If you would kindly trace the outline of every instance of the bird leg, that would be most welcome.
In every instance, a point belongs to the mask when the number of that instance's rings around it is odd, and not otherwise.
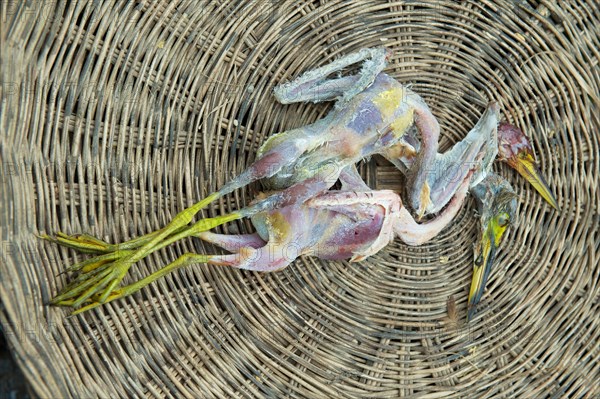
[[[95,285],[101,283],[105,277],[107,268],[101,267],[89,273],[84,285],[72,287],[70,292],[64,293],[54,298],[53,304],[61,306],[80,307],[72,312],[73,315],[81,313],[117,299],[123,298],[136,292],[155,281],[176,270],[190,265],[203,263],[221,266],[230,266],[235,268],[258,271],[274,271],[286,267],[295,257],[289,257],[289,240],[294,237],[288,236],[281,241],[265,243],[257,234],[250,234],[229,236],[205,231],[196,234],[201,239],[219,246],[233,253],[225,255],[208,255],[192,253],[186,253],[171,263],[137,282],[124,286],[115,288],[101,294],[94,289]],[[160,245],[165,246],[171,243],[167,241]]]
[[[102,254],[70,268],[70,271],[75,271],[81,273],[52,300],[52,304],[78,307],[93,297],[99,303],[105,302],[117,291],[120,284],[132,265],[153,252],[182,239],[189,237],[199,237],[202,233],[225,223],[245,217],[250,217],[258,213],[301,203],[318,194],[327,190],[336,182],[338,174],[328,176],[317,176],[303,182],[297,183],[286,189],[269,195],[262,195],[258,200],[241,210],[213,218],[202,219],[189,226],[179,226],[170,234],[161,233],[151,238],[147,242],[137,249],[124,249],[118,246],[115,251]]]

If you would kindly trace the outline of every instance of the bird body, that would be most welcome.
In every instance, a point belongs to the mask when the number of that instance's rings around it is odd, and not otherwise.
[[[97,256],[69,268],[79,275],[53,299],[53,304],[76,307],[78,313],[130,294],[177,268],[198,263],[229,266],[256,271],[274,271],[284,268],[300,255],[309,255],[331,260],[348,259],[359,261],[380,251],[396,237],[410,245],[419,245],[431,239],[450,223],[459,210],[470,188],[479,202],[482,225],[482,237],[474,267],[475,275],[469,299],[470,317],[480,297],[498,246],[507,226],[514,218],[516,206],[515,196],[507,182],[491,172],[491,165],[498,153],[512,165],[518,165],[521,158],[531,162],[532,154],[520,158],[522,148],[527,148],[519,134],[509,125],[498,126],[501,108],[494,101],[488,105],[480,120],[464,139],[442,154],[438,153],[439,124],[422,98],[383,72],[391,53],[381,48],[363,50],[306,73],[292,82],[277,86],[275,96],[282,103],[305,101],[337,101],[326,117],[311,124],[273,135],[258,150],[256,161],[219,190],[176,215],[168,225],[157,231],[124,243],[113,245],[86,235],[70,236],[60,233],[47,239]],[[185,237],[196,237],[224,248],[229,254],[187,254],[142,280],[123,287],[121,282],[131,266],[151,253]],[[400,193],[369,188],[357,172],[355,164],[375,153],[387,157],[407,178],[404,203]],[[192,222],[194,217],[201,209],[223,196],[254,181],[261,181],[265,191],[246,207],[228,214]],[[257,233],[238,235],[216,234],[208,230],[225,223],[245,217],[251,218]],[[356,62],[364,62],[360,74],[333,78],[328,76]],[[528,163],[529,181],[539,181]],[[331,189],[338,180],[342,183],[341,189]],[[432,215],[428,221],[419,223],[424,215]],[[550,192],[542,179],[538,186]],[[451,179],[447,173],[454,168]]]

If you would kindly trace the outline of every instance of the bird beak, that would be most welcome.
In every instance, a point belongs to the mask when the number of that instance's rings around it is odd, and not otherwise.
[[[551,206],[557,210],[559,209],[558,204],[556,200],[536,163],[531,149],[523,148],[510,158],[506,159],[507,163],[527,180],[542,196]]]
[[[508,218],[507,214],[502,212],[491,217],[487,224],[483,229],[483,233],[481,241],[476,249],[473,271],[473,276],[468,299],[468,308],[467,321],[469,321],[475,313],[477,305],[481,298],[496,255],[496,252],[508,225]]]
[[[547,183],[543,177],[536,163],[531,144],[529,140],[522,130],[508,123],[503,122],[498,125],[499,149],[498,157],[507,163],[527,180],[542,196],[549,204],[557,210],[559,210],[558,204]]]

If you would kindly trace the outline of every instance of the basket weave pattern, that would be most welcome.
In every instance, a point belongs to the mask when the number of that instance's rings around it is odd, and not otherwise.
[[[596,2],[481,1],[265,1],[2,2],[2,50],[0,134],[1,300],[0,321],[15,355],[34,391],[41,397],[187,396],[192,397],[508,397],[598,397],[600,374],[600,195],[599,191],[600,151],[600,9]],[[277,104],[272,95],[273,86],[363,47],[391,47],[395,55],[385,71],[423,96],[442,125],[441,151],[466,135],[490,100],[500,101],[504,119],[524,129],[531,138],[541,167],[557,198],[562,212],[553,211],[523,179],[501,164],[493,168],[512,183],[519,195],[518,221],[505,238],[476,319],[465,326],[466,301],[479,225],[470,199],[452,224],[428,244],[411,248],[398,241],[365,262],[353,264],[303,257],[282,272],[263,274],[200,265],[173,273],[132,296],[70,319],[66,310],[44,305],[69,280],[62,270],[85,257],[35,238],[37,233],[86,233],[117,243],[163,227],[175,214],[219,187],[253,161],[258,147],[270,134],[313,122],[327,113],[331,104]],[[127,281],[145,276],[187,252],[211,253],[218,250],[192,239],[161,250],[134,266]],[[378,158],[361,163],[359,170],[370,187],[402,189],[399,171]],[[246,205],[260,188],[254,185],[230,195],[202,213],[213,217]],[[250,232],[253,226],[246,221],[230,223],[222,232]],[[447,304],[450,295],[456,299],[457,319]]]

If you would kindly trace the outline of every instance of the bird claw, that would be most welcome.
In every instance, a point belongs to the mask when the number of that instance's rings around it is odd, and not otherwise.
[[[111,245],[102,240],[86,234],[80,234],[68,235],[59,231],[55,236],[52,236],[44,234],[37,237],[67,247],[71,248],[83,253],[96,254],[111,252]]]
[[[44,234],[38,236],[39,238],[67,247],[74,249],[82,253],[95,254],[103,254],[120,251],[137,249],[145,245],[158,235],[163,230],[157,230],[153,232],[119,244],[110,244],[102,240],[87,234],[77,234],[69,235],[58,231],[55,236]],[[184,231],[187,227],[173,229],[171,233],[175,234]]]
[[[97,307],[105,303],[124,297],[125,295],[121,289],[114,289],[103,303],[98,295],[93,296],[86,300],[86,304],[72,311],[69,317],[82,313]],[[64,300],[52,304],[59,306],[72,307],[76,307],[78,306],[75,301],[71,300]]]
[[[183,238],[189,237],[210,229],[226,222],[240,218],[240,214],[234,213],[213,218],[203,219],[192,225],[184,225],[185,221],[191,219],[190,212],[186,209],[174,218],[175,222],[162,229],[123,243],[114,245],[86,234],[69,235],[59,232],[55,236],[39,235],[39,238],[85,253],[94,254],[95,256],[67,268],[65,272],[74,273],[74,279],[51,300],[51,304],[62,306],[78,307],[85,305],[75,312],[80,313],[107,302],[135,292],[146,284],[134,284],[121,288],[121,282],[133,264],[155,251]]]
[[[63,273],[74,273],[74,279],[66,286],[50,301],[52,305],[78,307],[88,302],[101,304],[106,302],[118,289],[120,283],[123,279],[132,264],[127,258],[135,251],[128,249],[122,249],[123,245],[112,245],[89,235],[83,234],[69,235],[59,232],[56,236],[40,235],[40,238],[71,248],[83,253],[95,254],[96,256],[78,263],[67,268]],[[138,239],[134,244],[140,243]],[[82,308],[87,309],[89,305]]]
[[[51,303],[56,305],[78,307],[87,302],[91,299],[100,303],[105,303],[110,295],[116,290],[126,274],[129,268],[127,263],[122,261],[118,262],[111,262],[107,264],[101,265],[94,269],[80,274],[69,284],[61,290],[57,296],[52,299]]]

